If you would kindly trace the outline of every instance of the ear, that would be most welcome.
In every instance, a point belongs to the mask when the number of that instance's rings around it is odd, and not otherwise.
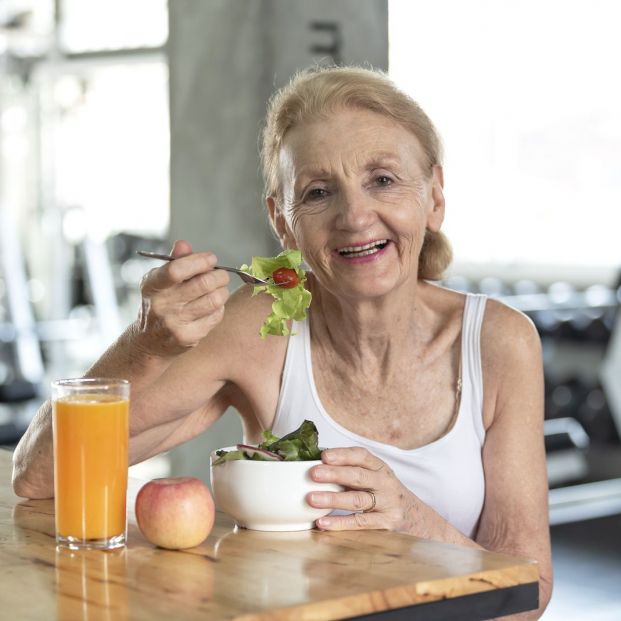
[[[270,220],[270,223],[280,242],[283,248],[288,249],[296,249],[297,245],[294,237],[287,223],[284,215],[278,205],[276,199],[272,196],[268,196],[266,199],[266,204]]]
[[[445,209],[445,202],[443,190],[444,180],[442,167],[439,165],[434,165],[432,170],[431,209],[428,215],[427,224],[427,228],[433,232],[439,232],[444,219]]]

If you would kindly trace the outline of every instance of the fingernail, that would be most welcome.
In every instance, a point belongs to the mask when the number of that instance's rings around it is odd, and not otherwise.
[[[313,471],[314,478],[317,479],[325,479],[327,473],[326,469],[320,467],[316,467]]]

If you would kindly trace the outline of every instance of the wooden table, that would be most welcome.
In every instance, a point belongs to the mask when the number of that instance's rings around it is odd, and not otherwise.
[[[218,514],[213,531],[201,547],[177,552],[155,548],[144,539],[137,528],[132,506],[141,481],[131,480],[128,496],[129,524],[127,548],[116,552],[84,551],[72,552],[55,547],[53,500],[20,500],[11,491],[11,453],[0,451],[0,615],[14,620],[73,619],[148,620],[230,619],[248,621],[300,621],[346,619],[409,619],[473,621],[536,608],[538,599],[538,572],[535,563],[502,555],[380,531],[330,533],[315,531],[292,533],[268,533],[238,529],[225,514]]]

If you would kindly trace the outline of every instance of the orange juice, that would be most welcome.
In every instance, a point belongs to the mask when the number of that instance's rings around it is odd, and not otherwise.
[[[57,538],[76,540],[80,542],[108,540],[122,534],[123,542],[126,528],[126,497],[128,466],[128,422],[129,400],[116,395],[91,393],[87,394],[73,394],[53,401],[54,462],[56,525]]]

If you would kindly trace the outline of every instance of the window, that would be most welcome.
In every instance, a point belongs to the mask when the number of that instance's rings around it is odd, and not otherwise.
[[[621,245],[618,240],[621,223],[621,82],[617,79],[621,45],[618,29],[621,5],[614,0],[521,0],[487,0],[423,2],[392,0],[389,5],[390,51],[390,72],[393,79],[422,105],[438,128],[445,145],[445,174],[447,205],[446,231],[454,245],[456,264],[545,265],[555,267],[584,266],[609,270],[621,266]]]
[[[163,60],[139,63],[116,64],[109,62],[61,74],[53,80],[53,114],[46,119],[54,139],[52,144],[56,193],[55,202],[65,208],[75,206],[81,208],[83,215],[82,221],[91,236],[101,240],[120,231],[165,237],[169,224],[169,140],[167,91],[168,73]]]
[[[60,40],[63,50],[69,53],[159,47],[165,44],[168,35],[167,0],[79,0],[62,0],[60,4],[62,25]]]

